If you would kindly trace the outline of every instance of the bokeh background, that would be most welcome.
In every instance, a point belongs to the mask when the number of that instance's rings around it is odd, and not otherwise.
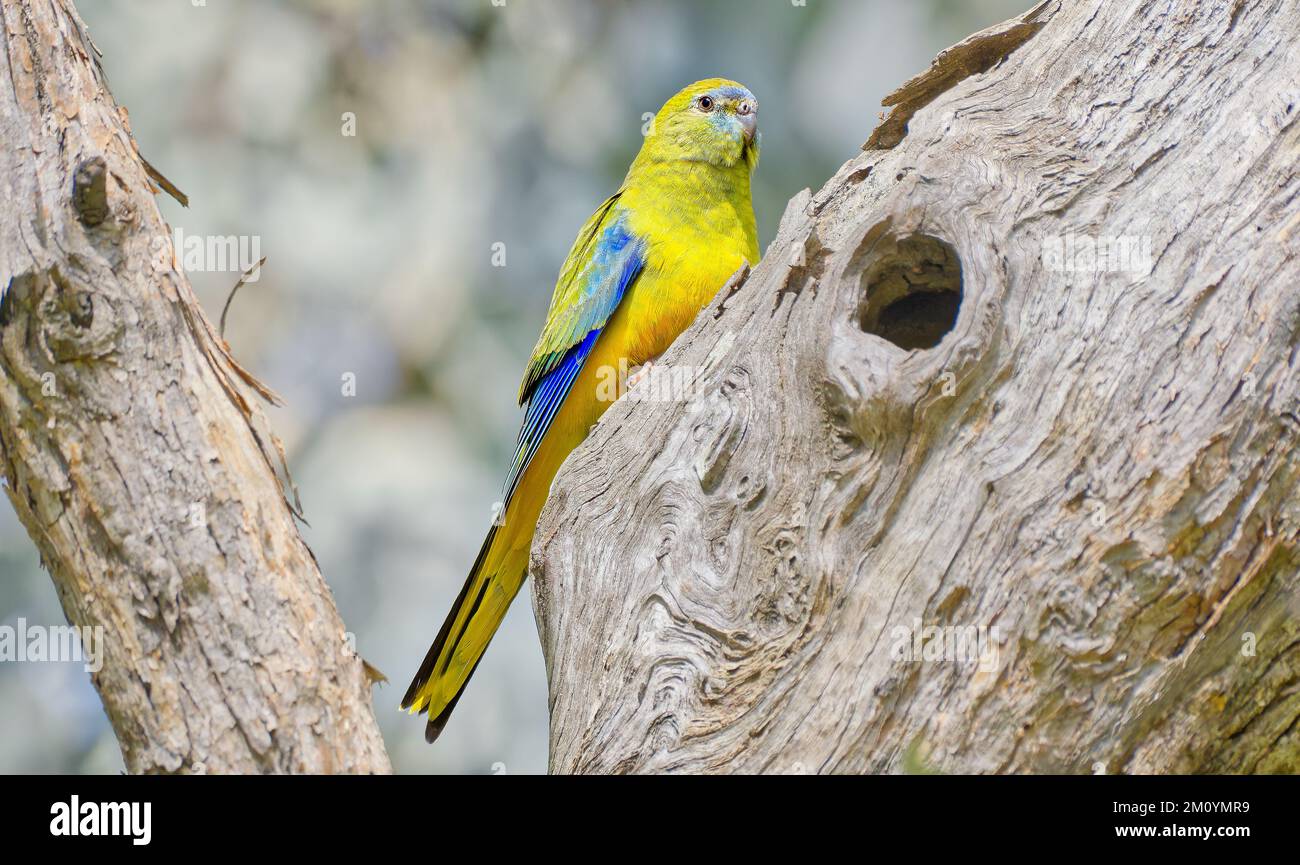
[[[759,96],[763,150],[754,193],[762,245],[771,241],[786,201],[803,187],[817,188],[860,148],[878,118],[881,98],[965,35],[1028,9],[1028,0],[627,0],[437,0],[81,0],[78,5],[144,155],[191,198],[188,210],[160,196],[164,216],[188,236],[239,236],[269,258],[259,280],[241,290],[230,312],[227,337],[240,360],[287,399],[270,417],[287,446],[310,526],[304,529],[362,655],[392,679],[375,692],[376,711],[395,766],[400,772],[543,772],[547,753],[547,692],[530,599],[520,595],[436,748],[422,743],[422,723],[396,710],[399,698],[461,584],[489,523],[520,418],[514,397],[562,260],[579,226],[618,183],[640,143],[643,116],[688,82],[717,75],[740,80]],[[119,772],[123,761],[98,699],[79,663],[0,663],[0,772]],[[64,624],[64,616],[32,546],[7,503],[0,503],[0,624]],[[239,273],[191,271],[190,278],[214,322]],[[504,244],[505,267],[493,267],[493,244]]]

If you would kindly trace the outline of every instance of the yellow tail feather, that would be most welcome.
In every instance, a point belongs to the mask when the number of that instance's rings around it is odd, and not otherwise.
[[[489,533],[465,584],[402,701],[402,708],[415,713],[429,713],[424,738],[432,743],[442,730],[526,575],[528,547],[516,549],[516,533],[494,526]]]

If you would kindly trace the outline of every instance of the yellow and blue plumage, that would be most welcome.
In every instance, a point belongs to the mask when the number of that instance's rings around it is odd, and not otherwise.
[[[518,398],[527,409],[505,490],[502,518],[491,528],[462,590],[402,701],[402,708],[429,714],[425,738],[432,742],[440,732],[526,576],[530,547],[538,518],[560,465],[608,406],[608,371],[637,367],[658,357],[690,323],[734,271],[759,259],[749,182],[759,153],[756,98],[740,84],[722,79],[708,79],[688,86],[668,100],[658,114],[620,189],[604,202],[582,228],[560,272],[545,325],[527,367]]]

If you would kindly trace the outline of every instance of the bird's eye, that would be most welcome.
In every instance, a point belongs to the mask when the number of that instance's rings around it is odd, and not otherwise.
[[[715,103],[713,98],[707,95],[702,95],[697,99],[697,104],[700,109],[705,112],[709,112],[713,110]]]
[[[750,115],[753,111],[753,106],[751,102],[747,100],[740,102],[737,107],[737,113],[742,116]]]

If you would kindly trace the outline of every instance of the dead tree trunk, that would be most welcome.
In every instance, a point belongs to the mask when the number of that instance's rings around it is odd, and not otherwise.
[[[693,385],[687,400],[633,392],[612,408],[560,475],[534,546],[535,603],[550,677],[553,771],[874,772],[1268,772],[1300,770],[1300,628],[1297,623],[1300,452],[1300,5],[1294,0],[1091,0],[1043,4],[1020,18],[967,39],[890,97],[893,113],[821,192],[791,201],[777,238],[753,273],[726,288],[663,362]]]
[[[5,201],[0,220],[0,460],[7,495],[44,558],[71,623],[104,629],[105,664],[94,680],[131,772],[388,772],[389,765],[371,708],[367,676],[344,640],[344,628],[311,553],[301,539],[274,469],[278,444],[268,432],[254,393],[263,389],[238,367],[205,317],[174,260],[169,231],[155,204],[149,176],[168,186],[139,156],[125,117],[107,89],[97,55],[70,0],[3,0],[7,78],[0,90],[0,173]]]

